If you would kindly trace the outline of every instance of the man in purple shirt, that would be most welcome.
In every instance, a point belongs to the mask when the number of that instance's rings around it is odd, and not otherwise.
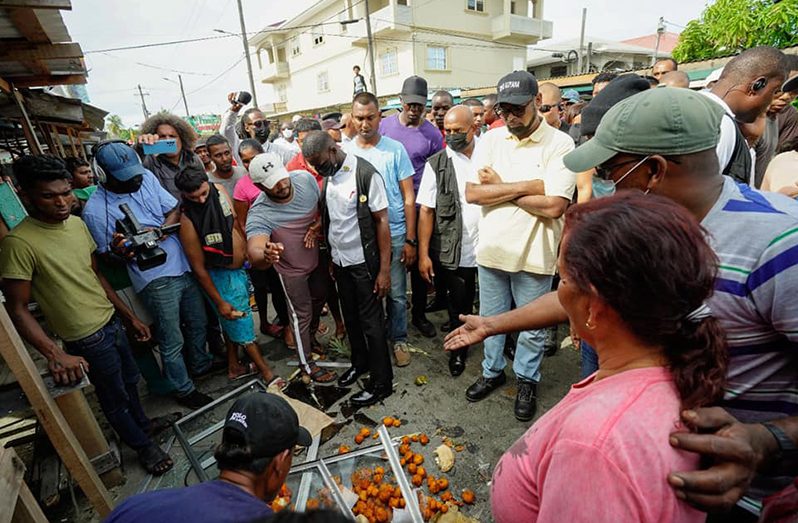
[[[417,193],[427,159],[443,148],[443,136],[435,126],[423,118],[428,92],[427,82],[423,77],[411,76],[404,81],[400,96],[402,112],[382,120],[380,126],[380,133],[402,143],[408,154],[414,169],[413,184],[414,192]],[[426,319],[426,283],[421,277],[416,264],[411,267],[412,309],[413,323],[425,337],[435,337],[435,327]]]

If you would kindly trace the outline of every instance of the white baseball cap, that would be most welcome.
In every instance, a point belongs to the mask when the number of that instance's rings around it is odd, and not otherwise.
[[[249,166],[249,174],[251,179],[254,184],[260,184],[264,186],[268,189],[271,189],[281,180],[289,177],[289,173],[283,165],[281,157],[274,153],[261,153],[254,157]]]

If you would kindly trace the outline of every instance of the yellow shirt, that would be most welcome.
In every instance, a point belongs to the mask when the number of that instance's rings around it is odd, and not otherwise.
[[[96,245],[84,223],[77,217],[71,216],[60,224],[50,224],[28,217],[10,232],[0,245],[0,278],[30,281],[32,298],[39,304],[50,328],[64,341],[76,341],[96,332],[112,318],[114,309],[91,266],[91,255],[96,249]]]
[[[499,205],[482,207],[482,215],[479,225],[479,243],[477,249],[477,265],[512,272],[527,272],[545,275],[553,275],[556,269],[557,250],[561,235],[564,219],[547,219],[530,214],[513,203],[509,202]],[[474,155],[474,164],[477,169],[487,166],[492,167],[505,183],[540,179],[544,181],[546,196],[558,196],[571,200],[575,187],[576,175],[563,165],[563,156],[575,148],[573,142],[568,134],[555,129],[542,120],[538,128],[527,138],[520,140],[511,134],[505,126],[488,131],[478,141]]]

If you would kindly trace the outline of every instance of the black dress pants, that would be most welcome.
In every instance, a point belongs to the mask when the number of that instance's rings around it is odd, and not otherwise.
[[[465,315],[472,314],[473,310],[473,303],[476,289],[475,284],[477,271],[476,267],[460,267],[453,270],[439,267],[437,273],[446,292],[449,317],[452,331],[463,324],[458,317],[461,314]]]
[[[385,319],[381,301],[373,291],[375,281],[369,274],[365,264],[343,267],[334,264],[334,269],[343,318],[346,327],[351,349],[351,364],[360,371],[370,370],[372,389],[388,389],[392,387],[393,374],[385,327]]]

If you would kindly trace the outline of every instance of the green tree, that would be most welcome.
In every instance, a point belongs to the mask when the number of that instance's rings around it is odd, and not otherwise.
[[[105,124],[105,129],[109,134],[111,138],[126,140],[130,140],[133,136],[133,130],[126,128],[123,123],[120,116],[116,115],[111,115],[107,117]]]
[[[780,48],[798,45],[798,0],[784,0],[777,2],[770,0],[716,0],[705,8],[700,18],[690,21],[680,36],[678,45],[674,49],[672,55],[679,62],[704,59],[734,54],[744,49],[760,45],[769,45]]]

